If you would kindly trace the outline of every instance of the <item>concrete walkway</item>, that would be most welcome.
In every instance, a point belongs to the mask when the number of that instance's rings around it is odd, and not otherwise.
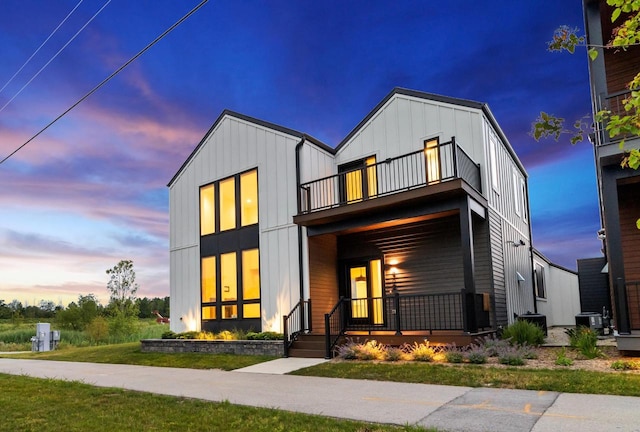
[[[451,432],[460,431],[546,432],[633,431],[640,432],[640,398],[615,396],[588,395],[516,390],[461,387],[280,375],[280,371],[297,367],[300,359],[284,359],[262,366],[263,371],[279,371],[270,373],[226,372],[218,370],[201,370],[106,364],[80,363],[0,358],[0,373],[77,381],[101,387],[117,387],[132,390],[214,401],[228,401],[235,404],[282,409],[290,411],[380,423],[421,425]]]

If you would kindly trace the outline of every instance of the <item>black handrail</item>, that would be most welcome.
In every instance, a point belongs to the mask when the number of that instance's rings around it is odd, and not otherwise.
[[[299,215],[337,207],[441,183],[455,179],[461,178],[477,190],[481,192],[480,166],[469,157],[456,142],[454,136],[449,142],[441,143],[434,147],[422,149],[381,161],[310,181],[300,185],[299,196],[300,205],[298,209]],[[354,189],[347,191],[347,186],[355,182],[359,183]]]
[[[307,300],[300,300],[288,315],[283,316],[284,353],[285,358],[288,356],[289,349],[300,333],[311,332],[312,328],[311,321],[311,299]]]

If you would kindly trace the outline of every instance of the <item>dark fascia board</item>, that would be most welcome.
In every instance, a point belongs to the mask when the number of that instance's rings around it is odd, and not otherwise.
[[[307,134],[291,129],[272,123],[252,117],[226,109],[219,115],[219,116],[203,137],[195,148],[171,179],[167,185],[170,188],[201,147],[203,146],[207,139],[225,117],[225,116],[229,116],[277,131],[286,134],[302,139],[303,138],[307,141],[332,154],[335,154],[335,150],[317,139]]]
[[[455,105],[482,110],[502,140],[505,144],[508,151],[524,177],[528,177],[527,173],[506,136],[498,124],[487,104],[475,101],[430,93],[398,87],[396,87],[379,103],[366,116],[338,145],[335,149],[336,154],[391,98],[398,94]]]
[[[538,250],[535,247],[531,249],[533,249],[534,255],[538,256],[540,258],[544,261],[550,266],[573,274],[578,275],[577,271],[572,270],[552,262],[544,255]]]

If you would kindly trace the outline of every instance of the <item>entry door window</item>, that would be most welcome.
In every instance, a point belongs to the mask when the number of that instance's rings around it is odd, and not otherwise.
[[[376,160],[375,155],[371,157],[340,166],[339,172],[343,174],[340,180],[340,184],[342,201],[348,204],[357,202],[377,196],[377,185]]]
[[[375,324],[383,324],[384,320],[383,313],[383,299],[382,264],[380,259],[376,259],[365,263],[348,267],[349,285],[349,292],[351,299],[351,318],[361,322],[369,322]]]

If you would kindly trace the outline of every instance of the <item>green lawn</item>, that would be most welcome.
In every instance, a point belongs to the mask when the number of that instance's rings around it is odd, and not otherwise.
[[[141,353],[139,341],[131,343],[85,347],[80,348],[74,347],[68,347],[55,351],[5,355],[0,352],[0,357],[30,359],[69,361],[103,363],[143,365],[148,366],[202,369],[214,369],[231,370],[244,367],[274,359],[272,356],[257,356],[224,354],[216,355],[204,353]]]
[[[100,388],[80,383],[0,374],[0,404],[3,413],[0,422],[0,432],[81,431],[199,431],[203,430],[245,432],[300,431],[344,431],[363,432],[404,431],[415,432],[427,430],[422,428],[377,425],[281,411],[233,405],[228,403],[216,403],[107,388]]]
[[[449,385],[554,391],[571,393],[602,394],[632,396],[640,396],[640,375],[616,372],[609,373],[578,370],[562,370],[505,368],[485,367],[469,365],[444,365],[417,363],[391,364],[353,361],[355,362],[331,362],[293,372],[294,375],[299,375],[417,383]]]

